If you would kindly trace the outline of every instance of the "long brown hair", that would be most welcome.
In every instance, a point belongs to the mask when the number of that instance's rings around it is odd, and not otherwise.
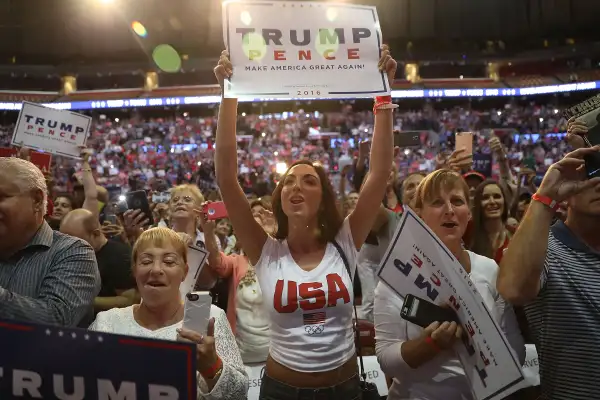
[[[488,179],[478,185],[475,191],[473,208],[472,212],[473,218],[473,231],[471,242],[468,249],[477,254],[490,258],[495,258],[494,255],[493,246],[485,229],[484,222],[484,211],[481,204],[483,199],[483,193],[486,186],[493,185],[498,186],[502,194],[504,201],[503,212],[502,210],[501,219],[504,227],[508,218],[509,206],[507,202],[508,198],[504,189],[499,183],[492,179]]]
[[[318,224],[320,232],[319,238],[322,243],[332,242],[342,226],[343,221],[336,203],[336,198],[335,193],[324,168],[318,163],[314,163],[308,160],[300,160],[293,163],[281,177],[272,195],[272,207],[274,216],[277,222],[277,230],[274,236],[278,239],[287,239],[289,226],[287,217],[282,208],[281,195],[285,179],[293,167],[297,165],[308,165],[313,168],[319,177],[321,183],[322,193],[321,204],[318,213]]]

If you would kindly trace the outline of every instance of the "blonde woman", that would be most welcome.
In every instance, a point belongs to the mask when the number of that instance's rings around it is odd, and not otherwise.
[[[200,217],[202,204],[204,203],[205,199],[198,187],[190,184],[185,184],[174,187],[171,192],[171,197],[169,202],[170,220],[171,227],[174,231],[185,233],[194,239],[193,244],[197,247],[202,248],[206,248],[206,241],[204,232],[200,230]],[[215,236],[220,250],[221,247],[219,239]]]
[[[436,322],[424,329],[401,318],[403,298],[381,281],[376,288],[374,312],[377,356],[383,372],[394,380],[388,395],[388,400],[464,400],[473,398],[464,370],[454,350],[461,337],[461,327],[454,322]],[[429,174],[418,186],[414,200],[415,210],[427,225],[462,265],[482,297],[485,304],[500,325],[519,360],[523,364],[525,357],[525,347],[513,309],[501,298],[496,289],[498,266],[494,260],[465,250],[462,244],[462,238],[471,218],[468,186],[461,176],[452,171],[443,169]]]
[[[141,304],[122,308],[115,308],[98,314],[90,329],[110,333],[166,340],[184,339],[197,344],[197,359],[199,399],[216,400],[234,400],[247,398],[248,378],[245,372],[237,345],[224,311],[212,304],[210,313],[211,317],[206,336],[182,328],[183,310],[179,288],[187,273],[187,245],[180,235],[168,228],[152,228],[142,233],[133,248],[132,261],[132,270],[142,300]]]

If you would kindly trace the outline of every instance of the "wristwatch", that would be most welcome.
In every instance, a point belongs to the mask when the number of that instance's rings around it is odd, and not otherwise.
[[[547,196],[540,195],[536,193],[532,195],[532,200],[536,201],[545,205],[555,212],[560,208],[560,204],[554,200]]]

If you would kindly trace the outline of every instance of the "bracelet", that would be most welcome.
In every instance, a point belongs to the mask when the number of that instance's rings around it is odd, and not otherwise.
[[[390,109],[394,109],[399,107],[399,105],[389,102],[384,102],[380,103],[376,103],[373,108],[373,113],[377,115],[377,111],[381,110]]]
[[[391,95],[386,95],[388,96],[376,96],[375,99],[375,103],[390,103],[392,102],[392,98]]]
[[[425,342],[438,353],[442,351],[441,350],[440,348],[431,337],[429,337],[429,336],[425,338]]]
[[[92,169],[81,169],[82,172],[92,172]]]
[[[220,357],[217,357],[217,360],[212,366],[201,371],[199,371],[202,376],[206,379],[213,379],[221,372],[223,365],[222,361]]]
[[[545,205],[555,212],[560,208],[560,204],[554,200],[549,197],[540,195],[538,193],[534,193],[536,194],[533,194],[531,199]]]

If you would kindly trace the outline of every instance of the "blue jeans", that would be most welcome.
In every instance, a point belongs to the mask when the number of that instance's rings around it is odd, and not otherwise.
[[[320,388],[300,388],[288,385],[271,378],[264,374],[262,379],[259,400],[330,400],[334,399],[341,400],[361,400],[361,393],[359,385],[359,379],[358,375],[351,378],[346,381],[330,387]]]

